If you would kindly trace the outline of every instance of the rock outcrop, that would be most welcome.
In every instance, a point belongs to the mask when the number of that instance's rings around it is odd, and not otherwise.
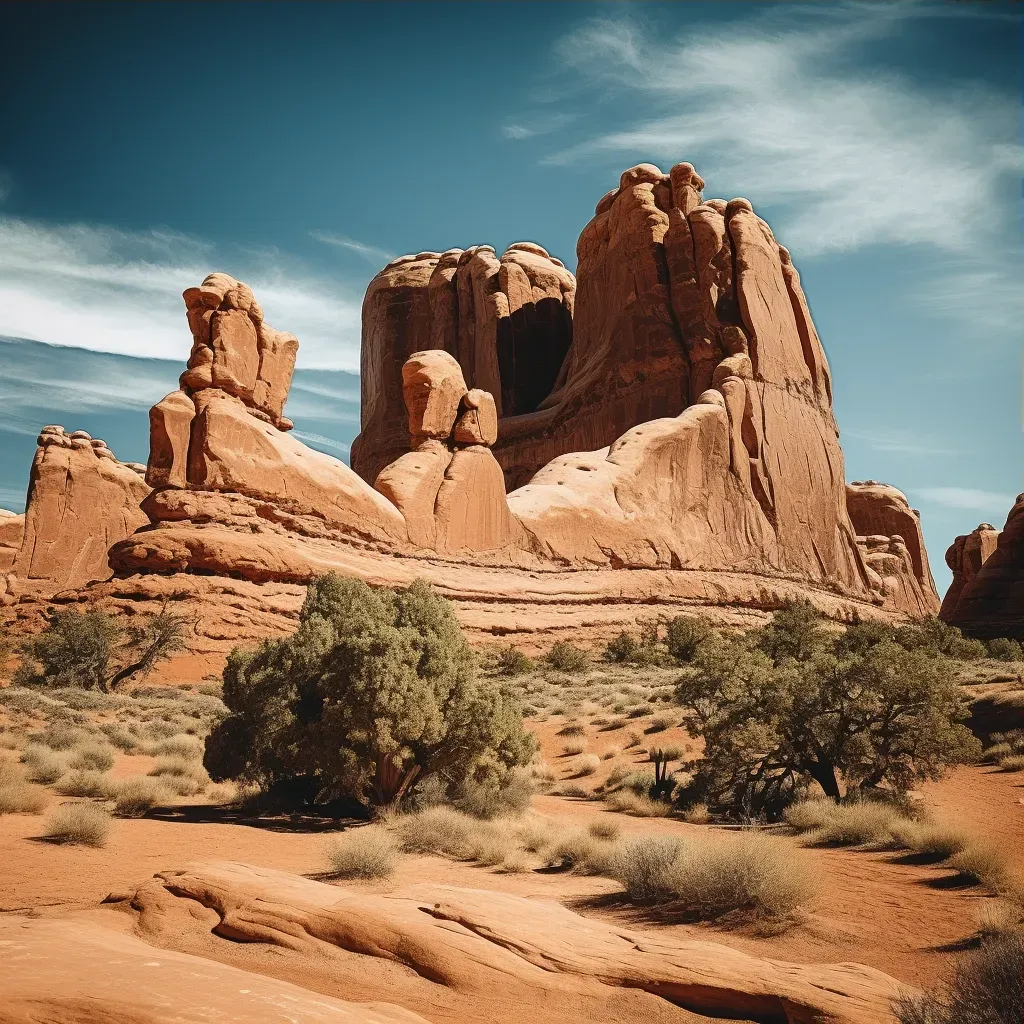
[[[458,362],[470,386],[491,393],[498,417],[511,417],[534,411],[555,387],[571,340],[576,280],[562,263],[533,242],[513,243],[499,260],[494,249],[486,245],[406,256],[394,260],[371,281],[364,300],[361,363],[361,430],[352,447],[351,466],[371,485],[382,469],[408,450],[408,436],[402,394],[402,366],[414,352],[432,350],[448,351]]]
[[[21,548],[25,527],[25,516],[5,509],[0,509],[0,573],[8,572],[13,566],[15,559]]]
[[[4,547],[0,548],[8,575],[5,581],[6,601],[22,594],[51,594],[60,589],[81,587],[91,582],[111,578],[108,551],[113,544],[130,536],[148,520],[139,505],[150,491],[143,477],[144,466],[119,462],[105,442],[79,430],[68,434],[61,426],[45,426],[38,438],[38,448],[31,468],[25,513],[20,522],[0,519]],[[17,550],[13,550],[18,533]]]
[[[683,939],[670,933],[646,933],[579,916],[557,903],[489,891],[428,884],[382,895],[337,887],[275,870],[230,863],[204,863],[161,873],[122,899],[137,913],[139,933],[164,948],[230,964],[244,962],[247,970],[279,976],[300,963],[311,987],[363,1001],[387,991],[388,999],[433,1021],[488,1021],[513,1017],[549,1024],[571,1020],[593,1021],[738,1019],[797,1024],[879,1024],[893,1020],[891,1001],[906,989],[885,973],[859,964],[800,964],[760,959],[716,942]]]
[[[871,483],[846,486],[825,357],[789,256],[745,200],[702,202],[702,183],[689,164],[679,164],[667,176],[648,164],[627,171],[580,237],[579,284],[538,246],[520,242],[499,259],[486,247],[397,259],[372,281],[364,306],[364,420],[352,468],[307,448],[286,431],[284,408],[297,341],[270,329],[246,286],[217,273],[184,295],[195,344],[181,388],[153,407],[146,512],[151,523],[110,551],[119,574],[200,573],[259,582],[299,583],[330,569],[395,586],[421,575],[466,602],[591,604],[704,601],[768,608],[801,595],[836,617],[927,614],[938,606],[917,517],[898,490]],[[525,388],[544,380],[545,398]],[[530,480],[506,494],[509,480]]]
[[[877,576],[876,589],[881,589],[896,606],[921,616],[935,615],[940,607],[928,560],[918,511],[911,508],[905,495],[890,485],[869,480],[846,485],[846,502],[851,521],[857,533],[857,542],[869,571]]]
[[[955,576],[943,600],[940,616],[944,621],[961,629],[965,634],[982,639],[1001,637],[1024,640],[1024,494],[1020,494],[1001,532],[989,524],[981,524],[969,535],[957,537],[946,553],[946,561]]]

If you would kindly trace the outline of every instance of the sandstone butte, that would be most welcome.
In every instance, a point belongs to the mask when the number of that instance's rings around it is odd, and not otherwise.
[[[426,1019],[447,1024],[482,1024],[515,1016],[545,1024],[581,1019],[603,1024],[626,1020],[705,1021],[712,1017],[794,1024],[879,1024],[894,1020],[890,1005],[906,988],[881,971],[854,963],[808,965],[761,959],[717,943],[639,931],[580,916],[557,903],[489,891],[425,883],[385,895],[344,888],[266,868],[214,861],[162,872],[133,891],[109,896],[111,908],[54,917],[4,916],[0,936],[9,954],[0,959],[0,988],[6,994],[0,1017],[3,1022],[64,1021],[170,1024],[184,1020],[244,1020],[258,1024],[288,1020],[391,1024],[424,1021],[424,1017],[378,998],[382,992],[399,1004],[423,1007]],[[303,978],[302,989],[280,979],[283,975]]]
[[[121,607],[173,600],[196,606],[196,650],[216,649],[288,627],[311,575],[333,570],[396,586],[423,576],[452,601],[475,638],[511,632],[605,636],[648,616],[696,604],[757,612],[803,596],[835,619],[932,614],[939,607],[917,515],[897,489],[873,481],[846,484],[827,361],[791,258],[745,199],[703,201],[703,182],[688,163],[664,173],[649,163],[630,168],[579,237],[577,277],[535,243],[517,243],[500,257],[487,246],[402,257],[385,266],[368,287],[363,309],[362,424],[350,467],[295,440],[284,412],[298,345],[294,336],[270,328],[250,288],[220,273],[183,293],[194,346],[180,385],[150,412],[150,457],[139,497],[145,520],[105,530],[94,545],[109,550],[109,565],[64,579],[56,565],[48,570],[56,597]],[[53,541],[62,516],[59,495],[34,489],[25,525]],[[32,603],[23,601],[16,614],[31,618]]]
[[[969,635],[983,639],[1002,637],[1024,640],[1024,494],[1019,494],[1001,532],[985,522],[967,535],[958,536],[946,552],[945,559],[954,575],[953,581],[942,603],[940,617]]]

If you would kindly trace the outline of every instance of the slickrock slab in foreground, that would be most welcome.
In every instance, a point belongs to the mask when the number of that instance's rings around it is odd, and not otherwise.
[[[155,948],[138,938],[89,921],[32,919],[20,916],[4,916],[0,922],[0,1024],[184,1024],[188,1022],[219,1022],[223,1024],[279,1024],[290,1020],[306,1024],[424,1024],[424,1017],[390,1004],[359,1004],[333,998],[281,981],[180,952]]]
[[[279,871],[214,861],[158,874],[126,899],[138,913],[141,932],[156,943],[185,951],[196,948],[215,959],[236,957],[239,943],[264,943],[278,951],[266,964],[302,964],[310,983],[327,990],[328,979],[347,993],[387,992],[390,999],[422,1009],[425,998],[434,1006],[425,1016],[435,1020],[531,1019],[536,1021],[649,1019],[686,1020],[690,1014],[783,1024],[879,1024],[892,1020],[891,1003],[902,990],[896,979],[860,964],[806,965],[759,959],[721,944],[629,930],[578,915],[558,904],[490,891],[426,884],[388,895],[348,890]],[[681,1018],[658,1013],[667,1004],[690,1013]],[[259,964],[250,945],[247,964]]]

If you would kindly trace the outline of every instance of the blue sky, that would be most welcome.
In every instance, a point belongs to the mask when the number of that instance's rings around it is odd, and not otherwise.
[[[148,4],[4,5],[0,30],[7,43],[0,79],[0,336],[90,350],[103,356],[8,342],[0,346],[1,505],[20,507],[35,430],[44,421],[105,435],[124,459],[145,457],[146,407],[173,384],[190,345],[179,292],[216,268],[251,282],[272,323],[300,337],[300,376],[288,410],[312,443],[341,457],[354,432],[360,301],[369,279],[393,254],[534,239],[574,268],[576,240],[599,198],[631,163],[691,161],[708,183],[705,197],[746,195],[793,253],[833,368],[836,406],[850,479],[879,478],[900,486],[921,510],[933,569],[943,590],[948,577],[941,555],[954,536],[986,520],[1000,524],[1022,483],[1021,384],[1021,10],[1002,4],[734,4]]]

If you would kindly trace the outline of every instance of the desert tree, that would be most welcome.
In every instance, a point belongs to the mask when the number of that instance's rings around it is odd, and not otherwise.
[[[223,698],[231,713],[208,737],[204,762],[214,780],[237,779],[320,803],[349,797],[372,808],[397,803],[430,777],[452,792],[463,787],[469,778],[480,782],[507,777],[515,766],[528,763],[534,751],[533,737],[524,731],[521,708],[508,689],[477,677],[471,652],[449,603],[420,581],[404,590],[372,589],[362,581],[329,574],[311,582],[294,635],[231,652],[224,673]]]
[[[689,670],[679,679],[674,696],[685,711],[688,731],[704,740],[704,757],[687,765],[693,774],[688,796],[728,810],[744,809],[755,816],[776,816],[795,794],[816,782],[827,796],[838,801],[847,791],[885,788],[903,793],[917,782],[940,777],[948,766],[976,759],[981,747],[963,723],[969,715],[968,699],[951,678],[945,658],[927,649],[906,649],[890,633],[855,627],[853,637],[827,630],[808,605],[777,612],[774,622],[743,637],[719,638],[701,645]]]

